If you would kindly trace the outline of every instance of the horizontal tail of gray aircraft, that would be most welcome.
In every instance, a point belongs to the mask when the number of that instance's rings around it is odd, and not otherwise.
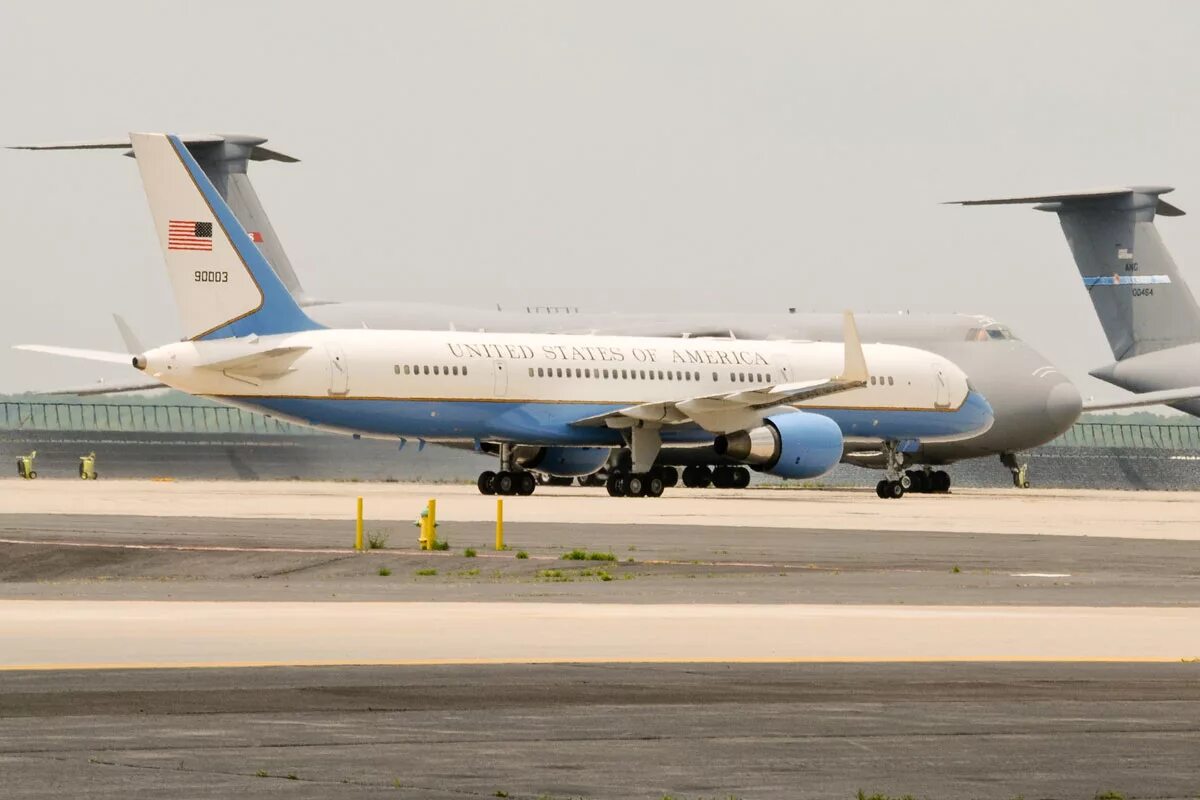
[[[1035,209],[1057,213],[1079,271],[1117,362],[1183,344],[1200,342],[1200,309],[1154,225],[1155,216],[1181,216],[1184,212],[1160,198],[1174,189],[1161,186],[1138,186],[1051,195],[958,201],[962,205],[1034,204]]]
[[[221,134],[192,134],[179,137],[252,238],[289,291],[302,306],[316,303],[305,292],[248,175],[249,161],[274,161],[294,164],[300,159],[263,146],[268,140],[260,136]],[[134,156],[129,137],[51,144],[18,145],[9,149],[40,150],[124,150],[127,156]]]

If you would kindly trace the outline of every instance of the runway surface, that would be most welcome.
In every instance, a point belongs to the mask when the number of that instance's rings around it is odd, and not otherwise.
[[[981,664],[861,665],[721,665],[675,666],[563,666],[354,668],[4,673],[0,705],[0,766],[6,798],[213,798],[246,797],[459,799],[508,796],[522,800],[708,798],[852,799],[858,790],[924,798],[1090,798],[1109,791],[1140,798],[1194,798],[1200,781],[1200,686],[1195,665]]]
[[[500,603],[81,602],[0,600],[0,669],[87,669],[126,667],[476,663],[869,661],[1163,661],[1200,660],[1200,608],[913,607],[791,605]]]
[[[674,489],[662,498],[610,498],[603,489],[541,488],[535,496],[505,498],[505,517],[514,522],[553,522],[724,527],[1002,533],[1200,540],[1200,492],[1120,492],[1073,490],[959,490],[949,495],[909,495],[901,500],[881,500],[870,490],[809,490],[797,489],[701,490]],[[9,513],[44,514],[79,513],[182,517],[352,519],[356,496],[364,496],[366,517],[374,521],[412,521],[429,498],[438,498],[438,518],[446,522],[494,520],[497,498],[481,496],[473,486],[438,484],[270,482],[37,481],[0,480],[0,508]]]
[[[448,552],[419,552],[411,523],[369,524],[367,536],[387,537],[386,549],[352,553],[353,527],[348,521],[67,515],[0,515],[0,598],[123,600],[348,600],[509,602],[740,603],[1110,606],[1190,606],[1200,601],[1200,547],[1189,541],[1057,536],[699,527],[684,525],[584,525],[564,523],[510,523],[507,528],[508,551],[495,552],[493,523],[447,522],[438,531],[451,548]],[[611,562],[561,560],[573,550],[612,556]],[[477,557],[464,556],[467,546],[476,549]]]
[[[101,482],[0,480],[0,485],[0,747],[5,797],[247,797],[570,798],[851,798],[859,791],[933,798],[1091,797],[1112,790],[1130,797],[1193,798],[1200,790],[1200,522],[1195,495],[1177,493],[967,492],[886,502],[860,491],[688,492],[659,500],[613,499],[593,490],[559,489],[505,501],[509,551],[492,551],[494,501],[467,487],[433,485]],[[437,498],[447,552],[418,553],[411,521],[429,496]],[[388,537],[385,549],[351,553],[353,497],[366,497],[367,532]],[[563,560],[573,548],[611,560]]]

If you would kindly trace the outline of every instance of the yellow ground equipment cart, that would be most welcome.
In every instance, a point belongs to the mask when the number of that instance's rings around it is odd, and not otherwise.
[[[80,457],[79,474],[80,478],[84,480],[90,479],[94,480],[98,478],[98,473],[95,468],[96,458],[94,451],[86,455]]]
[[[36,479],[37,475],[34,465],[37,451],[35,450],[26,455],[17,457],[17,467],[18,475],[24,479]]]

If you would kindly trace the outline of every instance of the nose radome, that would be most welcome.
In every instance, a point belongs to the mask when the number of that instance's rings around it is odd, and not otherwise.
[[[1046,413],[1049,419],[1058,427],[1064,430],[1076,421],[1082,409],[1082,399],[1076,387],[1069,380],[1058,384],[1051,389],[1046,401]]]

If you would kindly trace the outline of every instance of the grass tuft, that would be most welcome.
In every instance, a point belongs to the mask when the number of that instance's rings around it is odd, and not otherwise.
[[[415,574],[418,576],[434,576],[438,573],[437,569],[433,568],[425,568],[416,570]]]
[[[477,551],[473,548],[469,547],[464,550],[463,555],[468,558],[473,558],[477,556]]]
[[[255,776],[260,778],[264,778],[269,777],[269,773],[265,770],[260,769],[256,771]]]
[[[516,552],[515,558],[519,559],[528,559],[529,555],[526,551],[522,550]]]
[[[961,571],[959,566],[958,565],[954,565],[952,569],[952,573],[955,574],[960,574]]]
[[[391,569],[385,566],[381,566],[378,570],[378,575],[383,577],[390,576],[392,573]]]
[[[1094,795],[1095,800],[1125,800],[1124,794],[1117,791],[1109,790],[1102,792],[1098,792]]]
[[[439,539],[434,541],[432,549],[436,551],[447,551],[451,548],[448,540]]]
[[[387,533],[382,531],[370,531],[367,538],[368,544],[368,548],[372,550],[385,548],[389,537]]]
[[[585,560],[596,561],[616,561],[615,555],[610,552],[588,552],[584,550],[574,549],[569,552],[561,556],[561,560],[577,560],[581,561]]]

